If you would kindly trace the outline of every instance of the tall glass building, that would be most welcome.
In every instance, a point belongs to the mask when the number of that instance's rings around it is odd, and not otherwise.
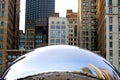
[[[49,16],[50,15],[53,13],[54,13],[55,9],[55,0],[26,0],[26,18],[25,22],[26,28],[31,26],[35,27],[34,26],[38,25],[47,26],[47,21],[48,23],[47,19]]]
[[[39,47],[46,46],[48,43],[48,38],[47,40],[48,32],[48,17],[54,13],[55,11],[55,0],[26,0],[26,12],[25,27],[25,32],[26,38],[25,49],[33,49]]]

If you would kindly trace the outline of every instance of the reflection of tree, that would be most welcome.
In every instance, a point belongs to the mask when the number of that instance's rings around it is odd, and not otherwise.
[[[80,72],[81,73],[75,72],[47,72],[49,73],[44,73],[36,75],[30,76],[24,78],[16,79],[19,80],[97,80],[97,78],[92,77],[84,75]]]
[[[91,66],[97,74],[100,79],[105,80],[115,80],[111,74],[110,75],[109,71],[105,70],[107,69],[98,68],[95,66],[91,64],[89,64],[90,68]]]
[[[97,67],[92,64],[90,64],[89,63],[89,67],[85,67],[83,67],[80,71],[66,72],[53,72],[43,73],[35,75],[29,76],[19,79],[16,80],[115,80],[115,78],[109,73],[110,72],[105,69],[101,68],[99,68]],[[94,70],[95,72],[97,75],[97,77],[94,73],[93,75],[93,71]],[[92,70],[90,69],[92,68],[93,69],[93,70]],[[91,67],[91,68],[88,68],[90,67]]]
[[[82,72],[84,72],[88,74],[93,74],[91,70],[87,67],[83,67],[85,68],[82,68]]]

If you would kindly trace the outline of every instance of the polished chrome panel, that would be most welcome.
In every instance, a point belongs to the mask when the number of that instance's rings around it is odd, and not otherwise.
[[[20,57],[11,64],[11,65],[6,71],[3,75],[2,78],[6,80],[120,80],[120,76],[116,69],[106,60],[90,51],[82,49],[78,47],[66,45],[55,45],[53,46],[48,46],[36,49],[35,50]]]

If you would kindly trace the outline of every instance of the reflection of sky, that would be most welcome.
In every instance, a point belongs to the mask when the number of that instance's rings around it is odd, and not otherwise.
[[[11,67],[11,69],[7,76],[7,77],[9,76],[8,80],[9,79],[11,80],[10,77],[11,76],[12,76],[14,80],[14,78],[19,76],[20,77],[24,77],[29,74],[30,75],[46,72],[63,71],[78,71],[76,70],[80,71],[83,68],[89,65],[90,64],[92,64],[97,67],[104,68],[110,70],[111,70],[109,66],[108,67],[104,61],[103,63],[103,58],[100,57],[94,54],[91,54],[91,52],[88,52],[84,50],[82,50],[76,47],[60,46],[53,46],[52,48],[50,47],[43,48],[35,50],[34,52],[30,52],[29,54],[26,54],[26,57]],[[60,47],[62,48],[59,48]],[[93,72],[94,74],[94,71]]]

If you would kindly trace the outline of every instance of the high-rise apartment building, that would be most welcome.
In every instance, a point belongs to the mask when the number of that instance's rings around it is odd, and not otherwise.
[[[18,43],[19,35],[19,20],[20,4],[20,0],[0,0],[0,76],[2,72],[3,72],[7,65],[7,61],[6,52],[7,49],[18,49],[19,41]]]
[[[44,46],[48,44],[47,35],[48,37],[47,33],[48,35],[47,31],[48,33],[48,17],[52,14],[54,13],[55,9],[55,0],[49,0],[51,1],[47,0],[26,0],[26,15],[25,24],[26,40],[26,48],[29,49],[35,49],[33,48]],[[36,39],[38,36],[38,34],[40,38],[41,36],[41,39],[40,40],[36,40]],[[39,32],[44,31],[41,33]],[[44,37],[44,41],[43,39]],[[41,29],[43,30],[40,30]]]
[[[78,46],[78,28],[77,17],[77,13],[73,12],[71,11],[73,10],[67,10],[66,16],[67,20],[68,36],[67,37],[69,46],[70,45]]]
[[[97,43],[96,39],[97,41],[96,37],[97,31],[96,32],[97,27],[96,14],[96,0],[78,0],[78,43],[79,47],[94,51],[98,50],[97,49]]]
[[[98,16],[97,14],[98,22],[98,35],[99,33],[98,40],[99,40],[98,45],[98,49],[102,52],[100,53],[106,54],[106,59],[109,60],[120,72],[120,0],[97,0],[97,5],[98,13],[97,11]]]

